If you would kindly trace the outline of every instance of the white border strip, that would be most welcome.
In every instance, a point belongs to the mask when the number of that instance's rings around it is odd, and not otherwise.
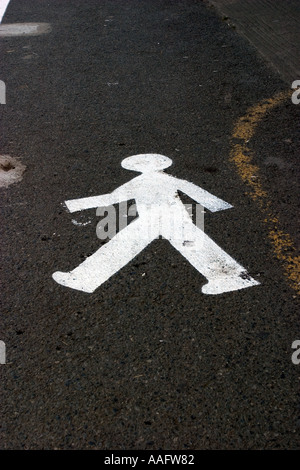
[[[6,10],[8,5],[10,1],[11,0],[0,0],[0,23],[1,23]]]

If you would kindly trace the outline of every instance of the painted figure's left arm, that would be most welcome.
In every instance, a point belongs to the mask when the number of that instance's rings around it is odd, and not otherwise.
[[[212,212],[220,211],[227,209],[234,207],[232,205],[213,195],[207,191],[192,183],[184,180],[178,180],[178,189]]]

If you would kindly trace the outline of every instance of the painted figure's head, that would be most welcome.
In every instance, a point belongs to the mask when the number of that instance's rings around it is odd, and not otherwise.
[[[172,160],[164,155],[156,154],[139,154],[137,155],[131,156],[124,159],[121,163],[122,167],[126,169],[143,173],[150,172],[154,172],[161,171],[168,167],[172,165]]]

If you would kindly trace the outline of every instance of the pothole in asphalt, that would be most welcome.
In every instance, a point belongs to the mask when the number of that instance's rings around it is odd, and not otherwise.
[[[21,181],[23,177],[23,174],[26,168],[19,160],[8,155],[0,155],[0,187],[7,187],[10,185]]]

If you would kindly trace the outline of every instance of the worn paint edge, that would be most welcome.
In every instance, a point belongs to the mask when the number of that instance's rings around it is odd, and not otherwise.
[[[10,0],[0,0],[0,24],[2,21],[3,17],[5,13],[9,3],[10,3]]]

